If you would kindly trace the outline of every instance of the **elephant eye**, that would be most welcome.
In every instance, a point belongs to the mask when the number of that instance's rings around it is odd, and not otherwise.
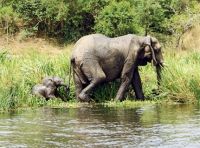
[[[155,48],[155,52],[161,52],[161,46],[155,46],[154,50]]]
[[[157,51],[160,52],[161,50],[161,48],[157,48]]]

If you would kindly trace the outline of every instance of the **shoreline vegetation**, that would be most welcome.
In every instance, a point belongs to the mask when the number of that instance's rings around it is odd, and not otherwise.
[[[69,101],[63,102],[58,98],[53,100],[47,101],[43,99],[32,95],[31,92],[32,88],[35,84],[40,83],[43,77],[55,75],[64,79],[66,83],[68,83],[69,77],[69,58],[70,52],[74,45],[72,45],[61,47],[49,44],[44,39],[36,44],[35,43],[37,39],[29,39],[29,41],[17,42],[17,41],[9,43],[8,46],[0,51],[0,83],[1,81],[0,90],[0,110],[3,111],[15,109],[40,107],[44,106],[55,107],[81,107],[82,103],[76,102],[74,94],[74,84],[71,80]],[[164,103],[195,103],[199,101],[200,95],[200,51],[194,50],[184,51],[180,50],[177,55],[177,50],[169,49],[164,49],[164,54],[166,66],[162,73],[163,77],[161,85],[161,90],[159,95],[153,95],[151,90],[157,88],[155,68],[150,64],[140,68],[140,72],[143,85],[143,88],[145,95],[148,99],[141,101],[134,100],[134,93],[131,87],[127,95],[127,99],[123,102],[117,102],[113,100],[116,94],[120,82],[117,82],[106,84],[97,88],[94,93],[94,101],[99,104],[109,107],[135,107],[147,104]],[[48,45],[45,51],[40,49],[42,45]],[[92,103],[87,105],[89,106],[95,104]],[[26,44],[30,44],[27,48]],[[21,47],[21,50],[16,49]]]
[[[0,112],[4,111],[45,106],[54,107],[81,107],[82,104],[75,100],[73,80],[71,81],[69,101],[65,103],[58,99],[46,101],[31,94],[31,90],[34,85],[40,83],[45,76],[57,76],[63,78],[68,84],[69,76],[69,56],[75,42],[81,37],[88,34],[97,33],[101,33],[111,37],[121,36],[126,34],[151,35],[155,37],[162,43],[164,51],[164,59],[167,66],[164,68],[160,91],[158,96],[152,93],[157,87],[155,70],[151,64],[139,68],[143,85],[143,89],[147,99],[141,102],[134,99],[134,93],[131,87],[127,94],[125,102],[117,102],[113,101],[119,86],[119,81],[111,83],[98,87],[93,94],[95,103],[113,107],[128,107],[151,103],[197,103],[200,99],[200,43],[199,39],[200,31],[200,0],[194,0],[122,0],[80,0],[66,1],[62,0],[58,1],[54,0],[0,0],[0,99]]]

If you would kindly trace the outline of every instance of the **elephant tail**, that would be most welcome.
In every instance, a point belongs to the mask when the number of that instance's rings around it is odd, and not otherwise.
[[[69,74],[68,85],[70,89],[71,76],[71,63],[70,61],[69,70]]]
[[[83,84],[87,84],[87,79],[83,73],[81,69],[82,64],[77,63],[75,59],[76,58],[71,58],[71,65],[73,69],[73,71],[77,76],[81,82]],[[71,75],[71,71],[70,69],[70,73]]]

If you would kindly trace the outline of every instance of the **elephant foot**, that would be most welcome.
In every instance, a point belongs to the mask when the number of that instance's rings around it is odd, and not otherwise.
[[[50,95],[44,99],[47,101],[51,99],[55,99],[57,97],[54,95]]]
[[[139,94],[141,95],[136,95],[136,100],[143,101],[147,98],[143,95],[145,94]]]
[[[138,99],[136,100],[143,101],[148,98],[144,97],[140,97],[142,98],[136,98]]]
[[[86,94],[82,92],[82,93],[79,94],[78,99],[82,102],[90,102],[91,101],[90,97]]]
[[[136,96],[136,100],[144,101],[146,98],[143,93],[137,93]]]
[[[125,100],[123,97],[120,97],[116,96],[115,101],[120,101],[121,102]]]

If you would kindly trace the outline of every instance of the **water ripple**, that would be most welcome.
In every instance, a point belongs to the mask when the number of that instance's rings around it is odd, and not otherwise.
[[[94,108],[74,109],[42,109],[35,112],[29,112],[18,114],[12,116],[0,115],[0,146],[5,147],[92,147],[119,147],[130,148],[134,147],[145,148],[157,148],[174,147],[178,148],[187,147],[200,147],[200,112],[199,107],[191,106],[171,106],[144,106],[146,107],[131,109],[117,109],[98,107]]]

